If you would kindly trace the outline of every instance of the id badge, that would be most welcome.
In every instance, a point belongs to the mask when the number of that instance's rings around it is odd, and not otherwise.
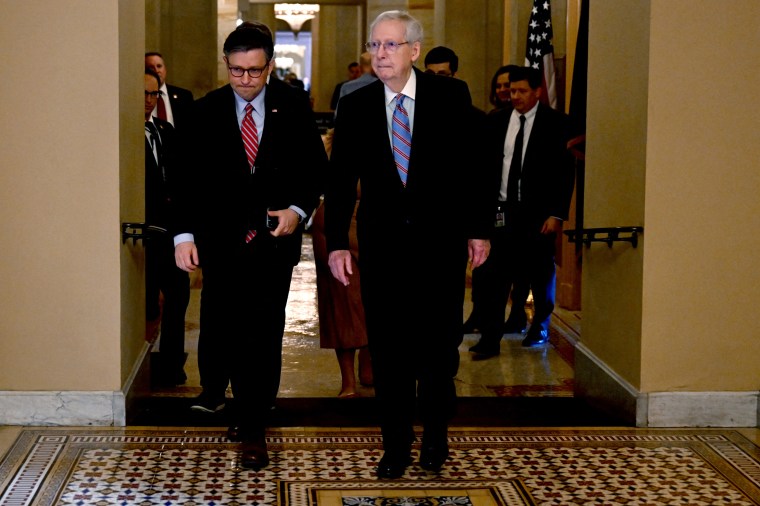
[[[503,210],[500,210],[496,212],[495,225],[495,227],[499,228],[505,226],[505,215]]]

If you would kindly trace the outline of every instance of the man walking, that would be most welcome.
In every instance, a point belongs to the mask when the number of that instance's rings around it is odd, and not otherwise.
[[[488,257],[491,222],[487,196],[489,181],[470,160],[479,153],[480,120],[474,115],[467,83],[456,79],[444,79],[413,69],[421,51],[422,27],[417,20],[404,11],[386,11],[372,22],[368,46],[377,80],[341,98],[337,113],[331,161],[331,178],[325,200],[325,221],[331,273],[344,284],[351,283],[352,272],[348,233],[356,199],[357,182],[361,183],[361,199],[356,217],[362,290],[384,450],[376,472],[379,478],[399,478],[411,462],[411,446],[415,438],[413,426],[417,409],[424,429],[419,464],[427,470],[439,472],[448,456],[447,427],[455,412],[456,392],[454,382],[459,363],[458,347],[462,342],[461,319],[468,257],[475,268]]]
[[[230,382],[234,398],[233,422],[227,436],[242,441],[242,466],[259,469],[269,463],[264,431],[279,388],[286,306],[293,269],[300,259],[303,222],[318,205],[327,158],[306,93],[269,76],[274,69],[274,49],[271,31],[263,24],[243,23],[227,37],[223,49],[230,83],[197,100],[189,131],[186,166],[192,172],[181,195],[175,227],[175,260],[180,269],[190,272],[202,265],[203,273],[198,357],[202,392],[191,407],[197,411],[216,412],[226,405],[225,390]]]

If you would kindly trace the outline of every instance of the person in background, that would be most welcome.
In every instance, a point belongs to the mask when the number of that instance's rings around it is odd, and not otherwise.
[[[340,90],[343,84],[358,78],[362,75],[361,65],[357,62],[352,62],[347,66],[348,74],[348,79],[344,81],[339,82],[335,87],[332,95],[330,105],[330,109],[334,111],[336,109],[338,101],[340,97]]]
[[[448,424],[456,410],[455,377],[458,371],[461,319],[467,261],[477,268],[488,257],[491,222],[487,177],[478,172],[485,166],[471,162],[480,152],[481,120],[474,114],[469,91],[465,81],[435,77],[413,68],[421,53],[422,25],[406,11],[384,11],[372,22],[367,47],[378,80],[340,98],[335,125],[329,182],[325,198],[325,223],[331,273],[344,285],[352,284],[355,273],[350,249],[349,230],[357,198],[357,184],[362,185],[357,217],[357,231],[362,292],[384,453],[375,472],[380,479],[400,478],[412,461],[411,450],[415,435],[413,427],[418,408],[423,430],[419,462],[423,469],[438,473],[448,457]]]
[[[472,351],[486,358],[497,355],[503,332],[503,320],[511,283],[521,281],[530,285],[534,298],[534,315],[532,323],[522,343],[524,347],[544,346],[548,341],[550,318],[554,307],[556,279],[554,257],[556,236],[561,233],[563,220],[567,218],[573,187],[573,161],[566,144],[570,137],[569,125],[566,115],[539,102],[542,77],[540,71],[527,67],[519,67],[510,71],[510,91],[513,110],[503,109],[487,117],[486,148],[483,153],[485,162],[501,179],[498,202],[501,213],[497,214],[491,254],[481,271],[486,282],[482,287],[481,311],[482,337]]]
[[[365,51],[360,56],[360,65],[362,72],[361,76],[353,80],[346,83],[341,87],[339,99],[368,84],[377,80],[372,64],[371,56],[369,52]],[[337,103],[335,110],[337,115]]]
[[[146,311],[158,311],[161,318],[159,344],[158,363],[151,362],[153,385],[161,387],[171,387],[185,383],[187,378],[184,368],[185,317],[190,298],[189,275],[176,267],[174,260],[174,247],[172,237],[164,233],[154,233],[146,242]],[[164,229],[169,226],[170,210],[176,189],[178,174],[177,146],[178,142],[174,129],[170,123],[152,116],[157,99],[161,96],[159,76],[151,70],[145,70],[145,93],[144,110],[145,132],[145,221],[150,225]],[[163,294],[163,310],[161,315],[159,294]]]
[[[509,75],[510,71],[518,67],[517,65],[509,64],[498,68],[494,74],[491,81],[491,89],[489,97],[489,101],[493,106],[492,112],[507,108],[511,108],[511,104],[509,84]]]
[[[359,384],[369,388],[373,383],[371,361],[369,353],[364,309],[361,298],[361,287],[358,263],[358,245],[356,233],[356,208],[352,217],[349,233],[350,248],[354,275],[351,285],[345,286],[332,276],[328,263],[328,255],[324,227],[324,206],[322,203],[315,213],[310,230],[312,235],[316,272],[320,341],[320,348],[335,349],[341,376],[341,387],[338,397],[346,399],[358,396],[355,366],[355,361],[358,355]],[[334,130],[330,129],[324,137],[325,147],[329,158]],[[357,208],[360,193],[357,189]]]
[[[455,77],[459,67],[459,58],[453,50],[447,47],[441,46],[437,46],[430,50],[427,54],[424,61],[425,72],[446,77]]]
[[[180,87],[171,85],[167,83],[167,70],[162,54],[157,52],[147,52],[145,55],[145,68],[153,71],[160,77],[162,94],[157,101],[156,106],[153,111],[152,115],[168,122],[176,128],[181,128],[185,126],[194,100],[193,95],[191,91]]]
[[[504,324],[503,333],[520,333],[525,332],[527,324],[527,317],[525,308],[530,292],[530,286],[525,282],[515,279],[512,284],[510,313]],[[492,114],[505,109],[512,111],[509,87],[509,71],[520,67],[510,64],[501,67],[496,71],[491,81],[491,90],[489,98],[491,103],[494,107],[487,114]],[[481,286],[484,282],[484,270],[480,269],[472,272],[471,289],[471,295],[472,309],[470,314],[463,325],[463,334],[471,334],[481,330],[480,313]],[[477,345],[470,347],[470,351],[478,350]],[[481,354],[477,354],[476,358],[487,358]],[[496,214],[501,212],[497,205]]]
[[[175,262],[182,269],[191,273],[202,265],[203,274],[198,355],[202,392],[192,403],[191,409],[212,414],[226,405],[225,391],[230,383],[234,399],[228,438],[241,443],[241,465],[258,470],[270,463],[265,433],[279,388],[286,306],[294,267],[300,260],[303,222],[314,211],[322,194],[327,158],[306,93],[277,79],[267,79],[274,70],[274,45],[270,29],[261,23],[244,22],[226,37],[223,48],[229,83],[196,101],[189,130],[185,164],[187,170],[174,221]]]

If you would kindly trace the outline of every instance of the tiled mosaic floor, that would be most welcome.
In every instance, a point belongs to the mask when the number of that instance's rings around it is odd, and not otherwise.
[[[459,429],[451,431],[452,457],[438,476],[412,465],[401,480],[378,481],[372,471],[381,455],[379,434],[376,430],[344,429],[278,429],[268,432],[272,465],[258,472],[238,468],[236,447],[225,439],[223,430],[153,430],[86,428],[31,428],[23,430],[0,462],[0,504],[5,505],[276,505],[493,505],[760,505],[760,447],[737,431],[722,429],[567,429],[523,429],[511,430]]]

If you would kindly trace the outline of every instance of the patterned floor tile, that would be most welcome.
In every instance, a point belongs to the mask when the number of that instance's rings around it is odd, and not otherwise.
[[[267,432],[272,464],[259,472],[240,468],[237,446],[227,441],[222,430],[55,429],[25,428],[0,463],[0,505],[258,505],[319,506],[350,505],[576,505],[580,504],[671,505],[760,505],[760,448],[736,431],[713,429],[625,429],[619,430],[603,429],[458,429],[450,432],[452,455],[440,474],[432,474],[412,464],[400,480],[376,480],[373,470],[382,454],[379,432],[369,429],[275,429]]]

